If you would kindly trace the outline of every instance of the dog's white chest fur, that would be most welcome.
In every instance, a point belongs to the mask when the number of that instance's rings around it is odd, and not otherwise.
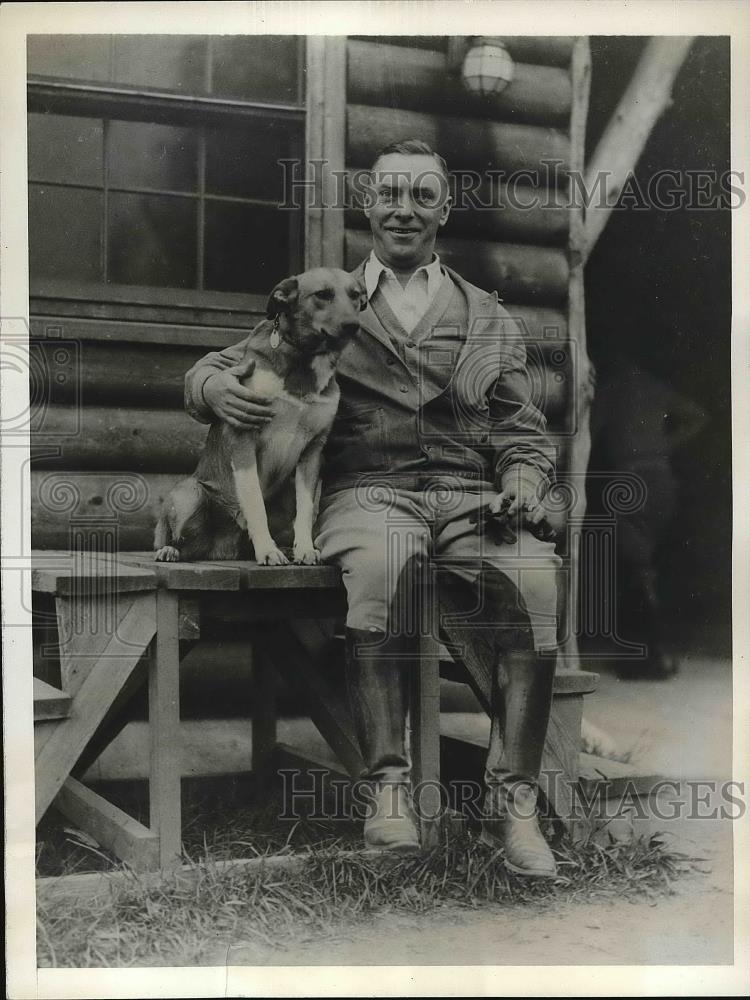
[[[272,486],[277,484],[288,476],[297,464],[299,457],[312,440],[329,427],[335,415],[338,402],[338,387],[330,384],[332,369],[329,361],[325,358],[325,365],[319,365],[318,382],[319,390],[302,397],[293,395],[284,389],[283,379],[273,371],[266,369],[256,369],[247,384],[252,391],[271,399],[275,417],[260,432],[258,454],[259,472],[262,484]]]

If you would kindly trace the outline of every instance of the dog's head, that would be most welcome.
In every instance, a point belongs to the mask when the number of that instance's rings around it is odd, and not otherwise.
[[[270,294],[267,307],[267,318],[279,318],[279,331],[287,342],[306,354],[340,353],[346,344],[360,329],[359,313],[367,305],[367,296],[362,283],[343,270],[331,268],[316,268],[281,281]]]

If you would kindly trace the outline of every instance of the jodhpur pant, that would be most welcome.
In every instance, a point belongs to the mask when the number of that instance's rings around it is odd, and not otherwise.
[[[440,581],[446,573],[476,585],[484,568],[499,570],[517,588],[519,605],[531,626],[535,650],[550,649],[556,646],[557,606],[556,571],[562,563],[551,542],[543,542],[522,528],[514,543],[499,541],[488,530],[478,530],[470,517],[496,495],[490,484],[460,483],[453,476],[423,489],[408,489],[390,482],[371,483],[324,492],[320,503],[315,542],[325,562],[340,566],[348,598],[347,624],[350,628],[386,631],[394,629],[394,602],[405,572],[411,564],[432,564]]]

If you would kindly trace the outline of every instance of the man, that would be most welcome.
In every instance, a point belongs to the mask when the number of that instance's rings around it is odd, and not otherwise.
[[[553,876],[556,865],[536,819],[537,782],[552,697],[554,657],[538,655],[555,644],[555,571],[559,562],[552,545],[529,532],[543,521],[542,497],[553,473],[553,450],[544,436],[545,420],[530,402],[524,346],[520,331],[498,301],[442,265],[434,250],[438,232],[446,223],[451,209],[446,162],[421,140],[408,140],[385,147],[374,162],[366,212],[373,236],[373,253],[354,272],[364,281],[368,298],[360,334],[341,356],[338,371],[342,402],[327,444],[316,540],[324,561],[340,566],[347,591],[347,686],[361,750],[374,786],[373,806],[364,826],[367,845],[400,850],[419,849],[419,840],[411,803],[409,754],[406,737],[408,671],[419,668],[412,608],[415,583],[430,566],[436,573],[443,636],[459,660],[468,642],[472,653],[486,658],[493,675],[492,729],[487,760],[483,839],[504,849],[506,863],[514,872]],[[240,345],[205,357],[186,375],[186,405],[198,420],[224,419],[239,426],[256,426],[268,417],[268,407],[239,383],[234,369],[243,350]],[[496,521],[502,537],[482,528],[483,512]]]

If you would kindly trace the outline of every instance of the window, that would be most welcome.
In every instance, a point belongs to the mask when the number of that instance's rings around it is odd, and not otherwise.
[[[223,292],[265,295],[277,280],[301,266],[302,213],[277,208],[284,196],[281,160],[303,156],[304,140],[302,39],[294,37],[190,36],[33,36],[29,37],[29,116],[28,121],[30,274],[33,296],[35,287],[88,289],[95,298],[113,286],[144,299],[164,300],[165,290],[187,291],[212,300]]]

